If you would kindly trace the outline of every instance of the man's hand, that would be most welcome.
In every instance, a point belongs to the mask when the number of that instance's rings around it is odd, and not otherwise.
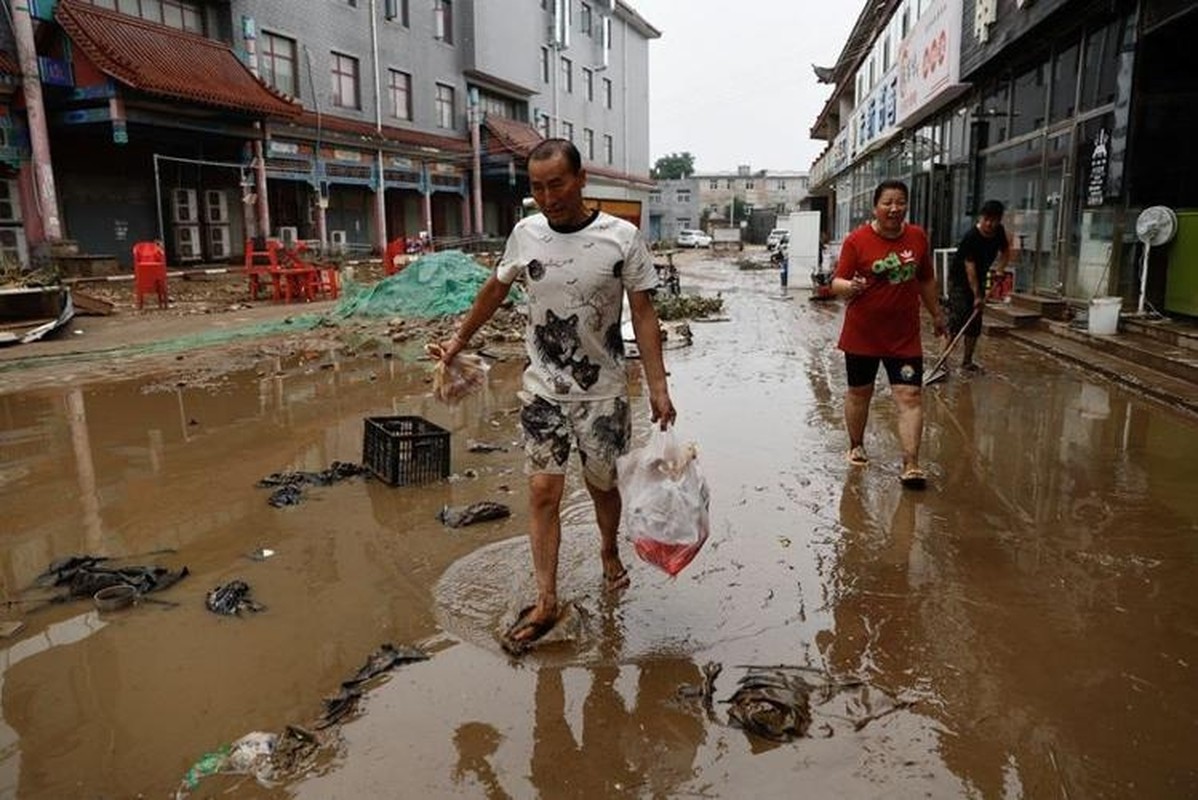
[[[445,365],[449,365],[460,351],[464,348],[465,344],[456,333],[450,338],[439,343],[431,343],[426,346],[426,352],[432,357],[438,360]]]
[[[676,411],[669,396],[668,391],[650,392],[651,416],[651,422],[658,422],[662,431],[667,430],[676,421]]]

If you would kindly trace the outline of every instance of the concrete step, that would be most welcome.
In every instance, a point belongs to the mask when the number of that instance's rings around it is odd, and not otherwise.
[[[1066,324],[1054,324],[1050,327],[1012,329],[1007,335],[1012,339],[1093,371],[1173,407],[1198,416],[1198,379],[1190,379],[1157,369],[1145,362],[1161,363],[1155,358],[1151,357],[1143,342],[1097,342],[1093,340],[1113,340],[1126,338],[1123,333],[1112,336],[1094,336],[1078,331],[1069,330]],[[1185,367],[1170,367],[1198,377],[1198,363],[1191,362]]]
[[[1181,321],[1166,318],[1160,319],[1150,319],[1123,315],[1120,320],[1120,328],[1124,331],[1141,335],[1162,342],[1167,346],[1195,352],[1198,353],[1198,323]]]
[[[1147,367],[1194,384],[1193,391],[1198,395],[1198,351],[1170,346],[1164,342],[1149,336],[1125,330],[1113,335],[1094,335],[1065,323],[1048,323],[1049,329],[1055,334],[1132,363]]]
[[[1041,317],[1054,320],[1066,320],[1068,313],[1068,304],[1060,298],[1021,293],[1011,293],[1009,305],[1036,312]]]
[[[983,317],[984,322],[992,321],[1018,328],[1034,326],[1038,325],[1042,315],[1037,311],[1011,303],[987,305]]]

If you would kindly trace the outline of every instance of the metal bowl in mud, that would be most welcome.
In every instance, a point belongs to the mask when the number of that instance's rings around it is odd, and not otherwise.
[[[93,597],[97,609],[101,611],[113,611],[125,608],[131,605],[135,599],[137,594],[135,587],[127,584],[119,584],[106,587],[97,591]]]

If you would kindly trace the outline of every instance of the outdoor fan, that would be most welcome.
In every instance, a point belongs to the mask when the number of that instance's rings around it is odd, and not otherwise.
[[[1169,207],[1157,205],[1146,208],[1137,217],[1135,228],[1137,238],[1144,244],[1143,264],[1141,269],[1139,297],[1137,311],[1138,315],[1144,315],[1146,285],[1151,247],[1163,245],[1171,240],[1175,234],[1178,224],[1176,215]]]

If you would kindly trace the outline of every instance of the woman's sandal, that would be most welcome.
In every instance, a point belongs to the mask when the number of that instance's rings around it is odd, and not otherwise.
[[[529,618],[537,606],[531,605],[521,610],[515,621],[507,630],[501,639],[501,645],[504,651],[514,656],[522,655],[530,649],[536,641],[543,637],[547,633],[557,624],[560,615],[557,611],[550,617],[546,619],[536,620]]]

